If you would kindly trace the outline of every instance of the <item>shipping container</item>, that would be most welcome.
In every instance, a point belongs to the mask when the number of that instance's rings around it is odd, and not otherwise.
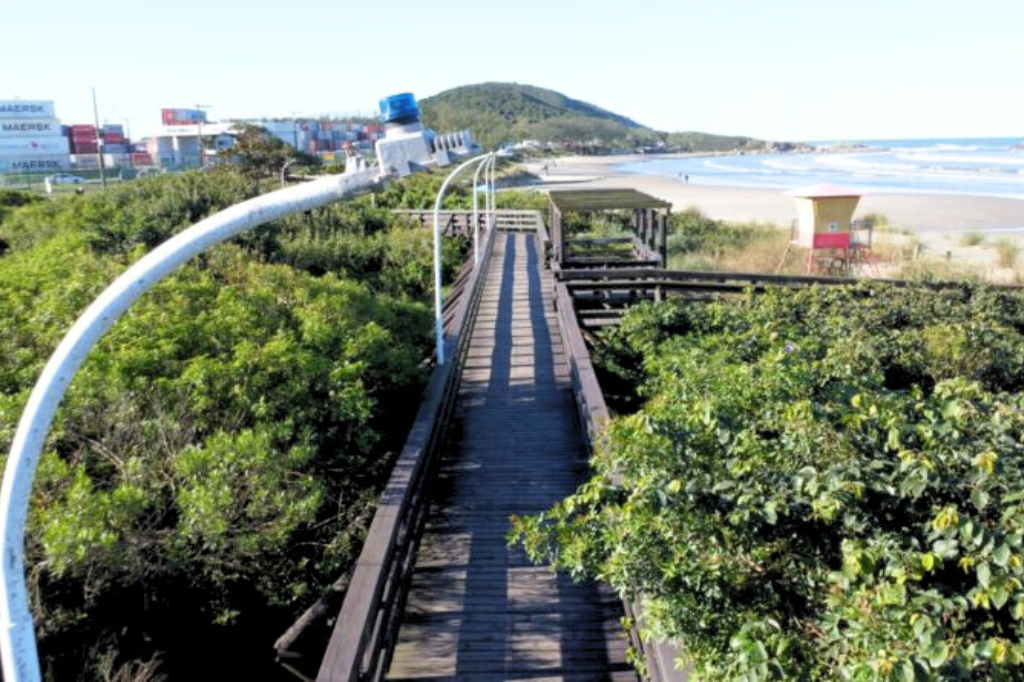
[[[92,125],[84,124],[76,124],[67,126],[72,133],[81,132],[88,132],[95,135],[96,128]]]
[[[124,130],[123,125],[119,124],[103,124],[102,128],[105,134],[108,133],[116,133],[123,134]]]
[[[120,134],[114,133],[105,133],[103,136],[103,140],[108,144],[124,144],[126,140],[124,136]]]
[[[0,137],[0,154],[11,155],[57,154],[66,154],[69,150],[69,144],[68,139],[60,136],[50,136],[46,137]]]
[[[77,170],[84,170],[97,169],[99,165],[99,155],[95,153],[90,154],[72,154],[70,157],[71,168]]]
[[[138,166],[149,166],[153,165],[153,158],[149,153],[141,152],[133,152],[131,155],[133,165]]]
[[[63,136],[60,121],[53,119],[0,119],[0,137],[23,137],[27,136],[38,137]]]
[[[112,153],[103,155],[105,168],[126,168],[130,166],[130,155],[126,153]]]
[[[106,154],[126,154],[128,151],[127,145],[121,144],[105,144],[103,149]]]
[[[95,141],[90,142],[85,142],[79,143],[73,142],[70,146],[70,152],[73,154],[94,154],[98,153],[98,146]]]
[[[33,155],[29,156],[9,155],[0,156],[0,172],[7,173],[52,173],[70,170],[70,157],[64,153],[63,155]]]
[[[31,100],[0,100],[0,119],[52,119],[56,118],[54,111],[53,101]]]

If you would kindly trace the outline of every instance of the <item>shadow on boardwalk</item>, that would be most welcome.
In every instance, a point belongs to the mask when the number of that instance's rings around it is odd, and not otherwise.
[[[570,680],[637,679],[624,660],[625,640],[620,626],[621,605],[609,590],[592,583],[574,585],[568,577],[529,563],[520,549],[510,549],[505,542],[510,516],[541,512],[569,493],[588,476],[585,446],[574,424],[571,384],[550,298],[550,277],[540,261],[534,233],[501,233],[496,236],[492,260],[463,375],[453,436],[434,487],[431,512],[419,551],[413,581],[389,678],[429,680]]]

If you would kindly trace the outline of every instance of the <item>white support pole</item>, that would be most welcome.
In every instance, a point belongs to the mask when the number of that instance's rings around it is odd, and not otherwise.
[[[496,155],[492,155],[489,161],[488,166],[489,182],[487,182],[487,190],[489,209],[488,226],[493,229],[495,223],[496,203],[496,199],[494,186],[495,182],[495,170],[497,159]]]
[[[351,196],[374,185],[380,178],[378,169],[349,175],[336,175],[264,195],[238,204],[205,219],[160,245],[132,266],[112,283],[77,320],[48,361],[30,396],[14,437],[0,490],[0,532],[2,536],[3,557],[0,563],[0,654],[2,658],[4,679],[8,682],[39,682],[41,676],[32,618],[29,608],[24,565],[24,537],[31,490],[41,451],[55,414],[67,388],[90,350],[130,305],[169,273],[201,252],[242,232],[293,213],[314,209]]]
[[[437,361],[438,366],[444,365],[444,335],[441,250],[441,234],[439,218],[440,209],[444,194],[451,181],[463,170],[473,164],[487,159],[488,155],[481,155],[468,160],[459,165],[446,177],[437,194],[433,215],[434,249],[435,321]]]
[[[487,163],[481,163],[477,168],[474,174],[473,183],[473,219],[472,223],[473,237],[474,267],[479,266],[479,208],[478,195],[479,179],[481,172]]]

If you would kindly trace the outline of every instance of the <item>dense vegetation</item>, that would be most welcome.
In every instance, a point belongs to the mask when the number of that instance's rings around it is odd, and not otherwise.
[[[728,222],[711,219],[692,207],[670,215],[667,252],[670,269],[689,270],[726,270],[744,272],[770,272],[795,270],[799,274],[804,274],[804,263],[797,252],[787,254],[790,231],[780,229],[770,224]]]
[[[684,152],[722,152],[738,150],[758,150],[763,149],[765,145],[764,141],[743,136],[717,135],[699,132],[674,132],[666,135],[665,139],[668,144]]]
[[[643,598],[649,634],[675,641],[701,680],[1024,679],[1024,320],[1024,296],[968,286],[942,290],[862,284],[851,288],[776,290],[703,304],[674,301],[637,308],[598,342],[596,360],[618,381],[612,391],[623,414],[613,419],[596,454],[597,475],[547,514],[517,521],[518,538],[535,558],[551,559],[562,569],[607,580],[625,595]]]
[[[272,678],[272,642],[356,556],[379,490],[419,402],[430,350],[432,317],[424,295],[431,290],[430,232],[410,226],[380,206],[412,205],[437,188],[440,178],[429,176],[393,184],[377,198],[365,198],[280,221],[218,247],[170,276],[136,304],[94,350],[70,388],[45,449],[32,501],[28,542],[29,575],[46,676],[51,679],[145,679],[162,674],[189,679]],[[0,451],[8,452],[18,416],[45,361],[78,314],[107,284],[147,250],[204,216],[261,191],[257,181],[231,170],[145,178],[104,192],[40,202],[5,194],[0,237],[8,252],[0,257]],[[465,257],[465,243],[446,243],[445,262],[449,279]],[[466,190],[455,188],[451,203],[467,203]]]
[[[711,135],[704,133],[687,133],[665,134],[643,126],[628,118],[610,112],[588,103],[572,99],[560,93],[538,87],[511,83],[486,83],[455,88],[421,100],[424,122],[441,132],[470,129],[483,147],[492,148],[529,139],[545,142],[562,143],[599,148],[635,148],[667,143],[689,151],[714,151],[761,147],[763,143],[748,138]]]

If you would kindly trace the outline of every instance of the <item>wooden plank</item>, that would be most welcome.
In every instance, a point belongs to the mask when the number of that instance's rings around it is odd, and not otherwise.
[[[389,673],[390,679],[575,679],[611,679],[615,674],[636,681],[625,660],[626,641],[619,622],[622,606],[608,589],[592,583],[575,586],[568,577],[531,564],[520,549],[505,544],[511,515],[541,512],[569,493],[589,475],[585,443],[574,424],[571,376],[557,311],[553,310],[551,274],[541,267],[545,252],[541,234],[500,232],[491,255],[491,271],[482,296],[480,316],[470,338],[451,445],[442,460],[433,488],[433,502],[420,545],[397,646]]]

